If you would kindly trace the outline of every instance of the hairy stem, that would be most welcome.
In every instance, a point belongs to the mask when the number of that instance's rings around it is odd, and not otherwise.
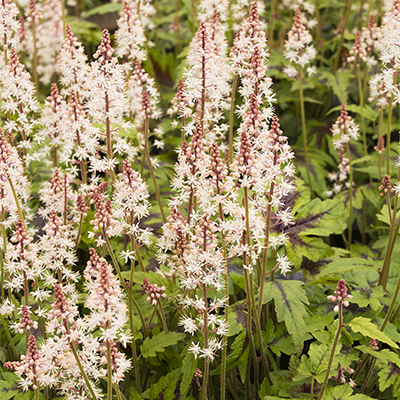
[[[112,390],[113,392],[112,383],[112,371],[111,356],[111,352],[110,343],[108,339],[106,340],[107,350],[107,400],[112,400]]]
[[[351,161],[351,157],[350,152],[349,143],[346,143],[346,147],[349,163],[349,179],[350,183],[349,190],[349,223],[348,230],[349,228],[348,235],[348,248],[349,252],[351,251],[352,233],[352,222],[353,192],[353,173]]]
[[[111,129],[111,125],[109,115],[110,104],[108,94],[107,92],[105,95],[105,112],[106,118],[105,122],[106,130],[106,138],[107,152],[107,156],[110,161],[112,160],[112,146]],[[113,182],[115,182],[116,177],[115,173],[114,168],[111,168],[110,172],[112,179]]]
[[[231,165],[233,162],[234,149],[233,148],[233,124],[234,118],[235,102],[236,92],[238,81],[238,76],[239,75],[235,74],[232,85],[231,101],[230,108],[229,129],[229,161]]]
[[[126,284],[121,272],[118,261],[117,260],[108,238],[107,234],[106,234],[103,229],[103,235],[109,254],[112,259],[115,268],[121,284],[127,294],[129,299],[129,291]],[[133,304],[138,312],[141,321],[145,336],[147,336],[147,333],[145,321],[142,313],[139,306],[133,296],[131,296],[131,299]]]
[[[18,354],[15,346],[13,341],[9,330],[6,322],[3,315],[0,312],[0,317],[1,323],[6,334],[8,341],[11,346],[12,352],[15,360],[19,359],[18,358]]]
[[[140,377],[139,368],[139,364],[137,355],[137,351],[135,338],[134,333],[133,312],[132,303],[133,305],[132,298],[133,277],[134,273],[134,262],[132,259],[131,264],[130,277],[129,284],[128,297],[129,323],[132,336],[132,342],[131,340],[132,348],[132,355],[135,373],[135,378],[136,390],[140,395],[141,391]],[[131,246],[132,244],[132,234],[131,236]]]
[[[342,304],[341,300],[338,304],[339,308],[338,314],[339,316],[339,322],[337,331],[335,336],[330,355],[328,362],[327,368],[324,379],[322,387],[317,400],[321,400],[323,396],[326,389],[329,378],[332,365],[336,348],[340,338],[341,332],[343,325]]]
[[[146,157],[148,161],[149,168],[153,182],[159,207],[162,216],[163,222],[165,225],[166,221],[167,223],[161,200],[161,198],[157,182],[153,167],[151,161],[150,155],[148,147],[148,138],[149,122],[147,117],[146,119],[147,123],[145,123],[145,130],[144,135],[145,133],[144,142],[144,149]]]
[[[387,129],[386,150],[386,174],[390,176],[390,152],[391,132],[391,123],[393,106],[394,96],[392,92],[389,104],[388,113]]]
[[[69,344],[72,352],[77,363],[78,367],[88,389],[93,400],[97,400],[97,396],[95,394],[88,378],[84,370],[80,359],[73,344],[70,342]]]
[[[339,40],[336,52],[336,56],[332,69],[333,74],[335,74],[337,70],[342,50],[344,40],[344,36],[347,26],[352,5],[353,0],[348,0],[347,2],[347,6],[345,16],[343,22],[343,27]]]
[[[304,155],[307,173],[307,177],[309,182],[309,186],[311,194],[311,198],[314,198],[314,193],[313,189],[312,184],[310,169],[308,154],[307,141],[306,124],[304,104],[304,100],[302,82],[302,68],[299,64],[298,71],[299,90],[300,100],[300,105],[302,125],[302,131],[303,143]]]

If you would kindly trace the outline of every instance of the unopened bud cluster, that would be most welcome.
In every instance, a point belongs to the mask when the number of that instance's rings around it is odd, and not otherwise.
[[[144,279],[143,282],[142,287],[144,288],[145,292],[148,296],[146,300],[150,303],[154,305],[157,305],[157,301],[161,298],[166,298],[166,294],[164,293],[166,289],[165,286],[160,287],[159,288],[157,284],[152,285],[148,280],[149,279]]]
[[[337,288],[334,293],[334,295],[331,295],[327,296],[327,299],[340,304],[342,303],[345,307],[349,307],[349,303],[348,300],[352,300],[353,296],[349,294],[347,294],[347,289],[346,284],[344,279],[340,279],[337,284]],[[339,311],[339,307],[337,304],[334,309],[335,313]]]

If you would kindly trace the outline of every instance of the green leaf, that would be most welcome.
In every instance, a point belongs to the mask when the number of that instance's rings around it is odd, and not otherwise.
[[[231,310],[229,313],[228,317],[229,327],[229,336],[234,336],[242,331],[243,331],[244,328],[237,315],[236,312]]]
[[[327,327],[329,329],[313,333],[318,342],[311,343],[310,348],[307,354],[302,355],[300,364],[296,368],[297,375],[294,377],[294,381],[310,380],[313,375],[318,383],[322,383],[325,377],[327,367],[338,326],[338,320],[334,320],[332,324]],[[339,357],[342,346],[340,342],[336,347],[330,376],[334,376],[336,374],[335,370],[339,362]]]
[[[285,325],[283,322],[275,325],[271,318],[269,319],[265,328],[262,332],[262,336],[264,343],[280,358],[282,352],[283,353],[289,355],[290,355],[296,352],[296,349],[293,343],[293,338],[289,335],[285,334]]]
[[[33,397],[33,391],[23,392],[21,388],[18,385],[18,377],[14,373],[10,372],[2,372],[1,375],[5,380],[0,380],[0,400],[7,400],[12,398],[24,400],[22,399],[29,399]]]
[[[307,332],[313,332],[317,331],[322,330],[327,326],[331,324],[334,319],[332,316],[331,316],[312,315],[305,319],[305,322],[307,326]]]
[[[161,398],[164,400],[173,400],[175,396],[174,391],[177,385],[180,374],[180,368],[173,371],[162,377],[154,384],[141,395],[142,399],[157,400]]]
[[[140,395],[136,390],[134,387],[132,387],[130,393],[129,400],[140,400],[142,399]]]
[[[351,302],[358,304],[359,307],[366,307],[370,306],[372,310],[376,311],[382,306],[381,302],[385,295],[384,290],[382,286],[378,286],[371,289],[370,288],[357,290],[352,291],[352,297]]]
[[[288,245],[287,250],[287,255],[290,261],[296,269],[300,267],[302,263],[304,258],[308,259],[315,262],[328,258],[334,255],[334,252],[330,246],[324,242],[321,238],[315,237],[303,237],[297,244],[294,240]]]
[[[328,236],[332,234],[341,234],[346,228],[346,219],[343,218],[344,210],[344,206],[343,201],[336,199],[330,199],[323,201],[319,199],[315,199],[311,201],[303,202],[301,207],[296,208],[295,219],[295,223],[285,230],[289,240],[287,251],[288,258],[293,264],[295,268],[299,268],[302,262],[304,257],[315,262],[325,259],[334,255],[333,249],[322,240],[321,236]],[[295,194],[286,198],[285,207],[291,208],[298,203],[303,195]],[[271,229],[271,232],[278,232],[280,228],[278,225],[276,228]],[[307,194],[304,195],[308,198]]]
[[[25,392],[21,392],[17,394],[19,395],[15,397],[15,400],[32,400],[34,397],[34,392],[32,391],[29,391]],[[44,397],[42,393],[39,393],[39,400],[44,400]]]
[[[0,398],[6,400],[10,399],[17,395],[19,393],[16,391],[16,387],[14,383],[12,382],[4,381],[0,381]]]
[[[377,214],[377,218],[381,221],[390,226],[391,225],[390,220],[388,208],[386,203],[382,207],[380,214]],[[398,211],[396,215],[396,218],[399,218],[400,214],[400,211]]]
[[[294,344],[297,350],[300,351],[303,346],[303,343],[306,337],[306,325],[304,319],[308,314],[306,309],[303,303],[308,304],[308,299],[302,286],[302,282],[296,281],[276,281],[272,282],[268,282],[265,286],[263,298],[263,304],[267,303],[273,299],[275,303],[275,308],[277,315],[278,322],[284,321],[290,335],[292,335]]]
[[[344,207],[343,202],[337,199],[328,199],[323,201],[320,199],[314,199],[301,209],[297,216],[296,224],[299,229],[300,227],[299,236],[309,235],[328,236],[332,234],[341,234],[345,228],[346,230],[346,222],[343,218]]]
[[[395,398],[397,399],[399,398],[400,378],[400,368],[393,363],[389,362],[388,364],[384,365],[382,369],[378,372],[379,382],[379,388],[382,393],[384,391],[392,385],[392,391]]]
[[[151,338],[147,337],[141,346],[141,355],[145,358],[152,357],[156,357],[157,353],[164,352],[167,347],[177,344],[179,341],[185,337],[184,333],[171,332],[165,333],[167,332],[163,331],[156,335]]]
[[[365,337],[369,337],[378,340],[387,344],[394,348],[398,348],[398,345],[388,337],[385,333],[380,331],[375,324],[372,323],[369,319],[362,317],[356,317],[347,324],[355,333],[359,332],[365,336]]]
[[[4,348],[0,347],[0,361],[3,363],[7,361],[7,350]]]
[[[350,385],[346,385],[342,384],[335,387],[328,387],[322,398],[322,400],[346,400],[350,398],[353,391],[352,387]]]
[[[320,276],[342,276],[346,272],[350,271],[357,272],[363,271],[369,269],[375,268],[373,260],[369,258],[368,260],[361,258],[354,257],[352,258],[345,258],[334,261],[330,263],[320,271]]]
[[[194,354],[189,352],[188,353],[186,348],[186,354],[183,359],[181,371],[182,375],[182,379],[180,387],[180,394],[185,395],[188,390],[193,378],[195,372],[197,367],[197,359],[194,358]]]
[[[109,13],[116,12],[120,13],[122,10],[122,4],[118,3],[108,3],[94,8],[89,11],[82,14],[82,18],[87,18],[93,15],[103,15]]]
[[[339,99],[340,103],[345,104],[347,103],[347,89],[349,85],[350,81],[354,79],[354,74],[350,71],[340,71],[342,72],[335,75],[327,71],[321,71],[321,78],[326,80],[326,85],[331,88],[333,92]]]
[[[397,354],[392,351],[388,349],[379,350],[365,345],[361,345],[354,348],[361,351],[364,353],[369,354],[376,358],[380,361],[384,363],[392,362],[393,363],[400,367],[400,358]]]

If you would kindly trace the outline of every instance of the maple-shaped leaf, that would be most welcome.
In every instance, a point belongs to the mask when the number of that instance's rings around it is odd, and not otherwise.
[[[338,199],[330,199],[326,200],[316,199],[309,201],[309,194],[300,187],[298,191],[290,194],[285,199],[285,208],[292,208],[294,211],[295,224],[285,227],[281,224],[274,226],[270,232],[285,232],[289,240],[287,248],[287,254],[295,268],[299,268],[304,258],[316,262],[327,258],[333,255],[334,253],[330,246],[325,243],[322,238],[334,234],[340,234],[347,228],[347,214],[343,202]]]

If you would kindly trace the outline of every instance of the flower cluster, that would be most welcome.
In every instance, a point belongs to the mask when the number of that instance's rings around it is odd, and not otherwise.
[[[349,116],[345,105],[343,103],[341,107],[341,112],[338,118],[334,124],[331,129],[333,137],[333,144],[336,150],[342,149],[345,145],[349,143],[351,139],[357,140],[359,135],[359,130],[353,119]]]
[[[127,57],[130,63],[131,63],[137,59],[141,61],[145,60],[146,56],[144,46],[146,41],[141,22],[135,10],[128,2],[123,2],[123,10],[117,24],[119,28],[115,33],[117,44],[116,56],[121,57]]]
[[[312,36],[301,21],[301,14],[300,9],[297,9],[294,18],[294,23],[292,28],[289,32],[287,41],[285,43],[285,57],[292,63],[299,67],[297,68],[293,67],[289,67],[284,70],[285,74],[291,77],[296,77],[298,73],[298,68],[303,68],[312,62],[316,56],[316,51],[313,45],[311,44],[312,40]],[[315,72],[315,68],[309,67],[306,71],[311,75]]]
[[[66,36],[63,42],[61,50],[59,54],[60,81],[66,93],[71,93],[72,90],[81,100],[87,97],[87,89],[85,85],[88,73],[87,57],[81,44],[74,35],[69,24],[66,27]]]

